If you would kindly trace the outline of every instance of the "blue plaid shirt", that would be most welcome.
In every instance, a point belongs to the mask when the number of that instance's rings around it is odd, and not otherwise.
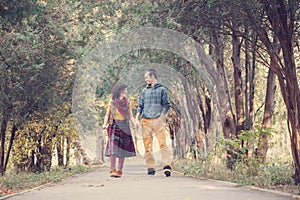
[[[170,108],[170,103],[168,95],[168,93],[165,87],[163,87],[161,83],[157,83],[154,87],[148,86],[145,87],[142,91],[139,99],[137,112],[141,113],[142,118],[157,118],[162,114],[166,114]]]

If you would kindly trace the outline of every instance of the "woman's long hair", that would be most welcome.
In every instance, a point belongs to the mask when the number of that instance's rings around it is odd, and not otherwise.
[[[112,94],[112,99],[114,100],[115,98],[119,98],[122,91],[124,91],[127,87],[127,85],[119,83],[118,83],[113,87]]]

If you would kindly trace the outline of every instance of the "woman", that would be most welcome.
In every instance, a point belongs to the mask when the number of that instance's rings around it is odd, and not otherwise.
[[[133,116],[131,107],[129,102],[126,97],[128,93],[126,84],[116,84],[112,92],[112,98],[111,102],[107,108],[106,113],[103,124],[103,128],[104,132],[108,134],[108,141],[106,149],[105,155],[110,157],[110,176],[118,178],[122,176],[122,171],[125,159],[125,157],[132,157],[136,156],[134,144],[129,125],[129,118],[135,125],[135,119]],[[118,167],[116,170],[116,160],[118,157]]]

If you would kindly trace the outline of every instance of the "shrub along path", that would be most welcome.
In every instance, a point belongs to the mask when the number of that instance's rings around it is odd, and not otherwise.
[[[194,200],[198,199],[213,200],[219,199],[226,200],[238,199],[245,200],[280,200],[284,200],[296,198],[288,194],[251,189],[246,187],[238,187],[237,185],[229,183],[195,178],[184,176],[178,173],[174,172],[171,177],[165,177],[162,171],[158,170],[155,176],[149,177],[146,174],[146,168],[143,161],[130,160],[125,162],[125,166],[122,178],[112,178],[108,176],[109,167],[100,167],[92,171],[68,178],[59,183],[51,184],[21,193],[1,198],[0,199],[21,200],[62,200],[80,200],[84,199],[89,200],[97,200],[101,199],[108,200],[154,200],[164,200],[168,199],[177,200]]]

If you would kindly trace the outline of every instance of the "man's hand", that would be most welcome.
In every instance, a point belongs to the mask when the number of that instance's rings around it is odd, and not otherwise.
[[[138,129],[139,125],[139,121],[140,113],[137,113],[135,119],[135,128]]]
[[[157,118],[163,122],[167,121],[166,120],[166,115],[165,114],[161,114],[159,118]]]

